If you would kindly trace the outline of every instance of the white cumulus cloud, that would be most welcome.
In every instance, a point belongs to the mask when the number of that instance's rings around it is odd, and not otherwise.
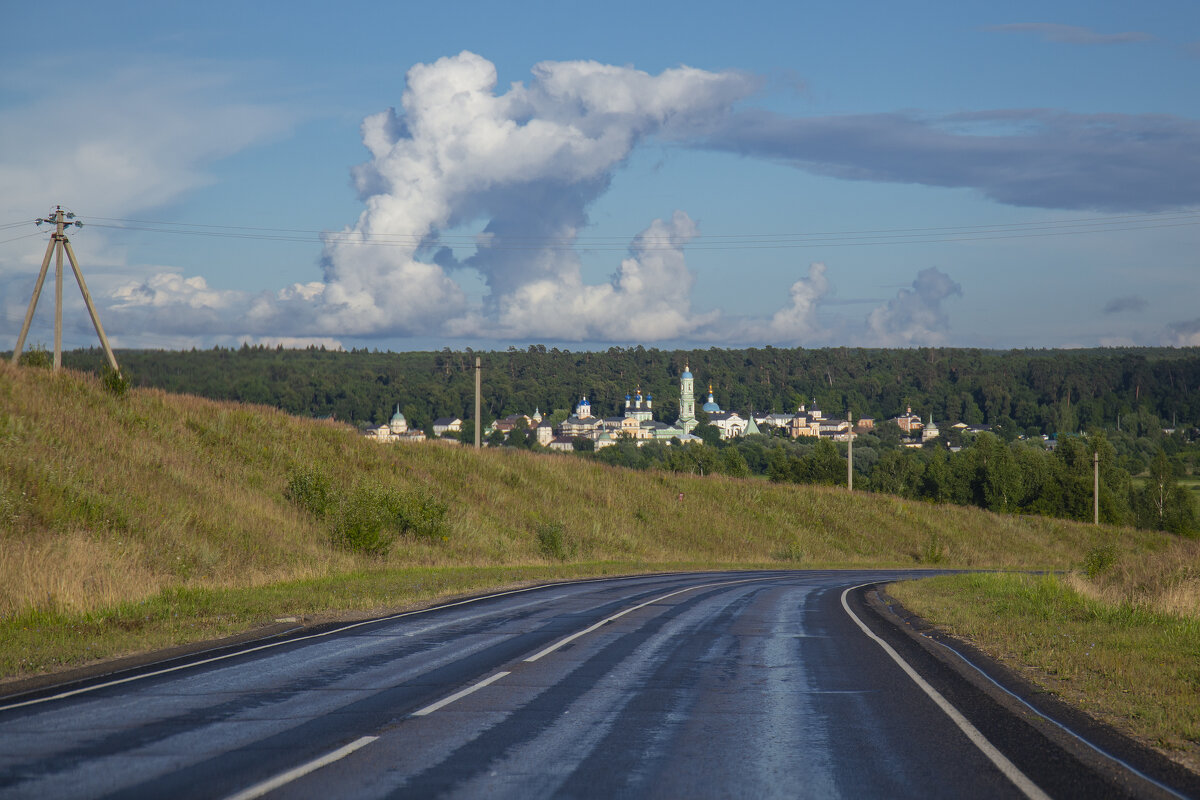
[[[164,272],[156,274],[141,282],[134,281],[116,288],[112,293],[113,307],[118,309],[138,307],[163,307],[179,305],[191,308],[223,309],[242,299],[242,292],[210,289],[202,276],[186,278],[177,273]]]
[[[82,215],[87,227],[71,234],[106,331],[116,343],[144,346],[211,344],[213,331],[231,334],[234,293],[208,288],[204,278],[184,278],[163,265],[130,264],[125,246],[114,245],[102,218],[123,218],[170,203],[214,180],[210,167],[221,159],[284,135],[298,116],[279,104],[257,101],[247,95],[236,70],[161,58],[150,64],[131,62],[110,70],[77,69],[78,63],[66,56],[51,63],[33,64],[9,75],[11,87],[30,87],[26,98],[15,88],[0,113],[0,221],[29,219],[50,214],[57,203]],[[19,329],[45,247],[45,226],[41,235],[7,245],[0,255],[0,332]],[[73,319],[83,312],[85,325],[67,334],[72,347],[96,342],[76,291],[64,298]],[[46,74],[70,74],[50,91],[44,91]],[[32,335],[45,335],[36,318]]]
[[[681,247],[697,233],[691,220],[677,212],[670,222],[655,222],[637,238],[611,284],[585,285],[573,244],[587,221],[587,207],[607,189],[613,174],[640,141],[651,135],[670,137],[725,113],[731,104],[755,89],[756,82],[739,73],[716,73],[682,67],[655,74],[588,61],[538,63],[528,85],[517,83],[498,95],[495,65],[475,53],[465,52],[410,69],[401,107],[366,118],[362,135],[372,159],[355,170],[355,181],[366,207],[355,226],[326,238],[324,291],[321,295],[318,328],[325,332],[364,336],[440,332],[482,335],[524,335],[581,339],[587,336],[656,338],[684,334],[709,319],[689,315],[691,280]],[[474,250],[460,261],[438,238],[458,226],[481,226]],[[460,268],[476,270],[489,290],[481,307],[472,307],[452,273]]]
[[[1192,320],[1174,323],[1167,326],[1168,334],[1167,344],[1179,347],[1200,347],[1200,317]]]
[[[637,341],[662,341],[686,335],[716,320],[716,313],[692,314],[690,296],[694,279],[685,262],[683,247],[698,234],[695,224],[683,211],[676,211],[670,221],[656,220],[636,237],[627,256],[608,284],[584,285],[576,268],[526,283],[501,298],[498,310],[498,326],[505,336],[540,336],[570,340]]]
[[[867,318],[867,336],[869,344],[882,347],[900,347],[944,344],[949,326],[949,318],[941,303],[949,297],[962,294],[961,286],[940,270],[931,267],[920,271],[910,287],[900,289],[895,297],[872,311]]]
[[[810,265],[807,277],[797,280],[790,288],[790,303],[775,313],[768,324],[765,338],[770,342],[787,345],[808,344],[825,333],[816,318],[819,303],[829,294],[830,286],[826,273],[826,264],[815,262]]]

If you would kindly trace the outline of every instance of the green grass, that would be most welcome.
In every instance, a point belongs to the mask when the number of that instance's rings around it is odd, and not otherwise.
[[[1023,673],[1032,683],[1056,694],[1098,718],[1162,748],[1193,769],[1200,765],[1200,609],[1195,608],[1195,586],[1191,586],[1191,613],[1166,612],[1144,592],[1132,591],[1123,597],[1076,573],[1065,577],[1004,574],[973,574],[941,577],[892,585],[889,589],[906,607]],[[1179,560],[1200,563],[1196,548]]]
[[[781,566],[1066,568],[1081,562],[1099,534],[1091,526],[1039,517],[1017,517],[832,488],[771,484],[760,480],[629,471],[564,455],[441,445],[379,445],[336,423],[295,418],[278,411],[139,389],[116,395],[92,376],[0,365],[0,676],[21,676],[122,653],[222,635],[283,616],[372,613],[507,582],[678,568]],[[1161,552],[1173,538],[1156,532],[1102,529],[1125,558]]]
[[[1175,481],[1177,485],[1188,490],[1196,495],[1200,495],[1200,476],[1189,475],[1182,477],[1177,477]],[[1145,487],[1149,479],[1148,474],[1142,474],[1131,477],[1131,483],[1136,488],[1141,488]]]

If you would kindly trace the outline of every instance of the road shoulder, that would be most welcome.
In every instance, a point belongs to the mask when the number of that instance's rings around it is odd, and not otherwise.
[[[943,633],[885,593],[881,584],[851,592],[851,602],[875,632],[899,650],[921,674],[937,686],[981,731],[1053,796],[1088,796],[1084,782],[1094,791],[1103,784],[1103,794],[1091,796],[1172,797],[1171,793],[1155,787],[1086,745],[1058,725],[1064,726],[1106,753],[1184,796],[1200,797],[1200,776],[1157,750],[1093,718],[1026,680],[1023,676],[975,648],[970,643]],[[1067,758],[1095,777],[1086,781],[1059,762]]]

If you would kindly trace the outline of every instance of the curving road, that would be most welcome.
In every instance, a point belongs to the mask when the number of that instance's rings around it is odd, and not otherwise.
[[[0,797],[362,797],[988,797],[1155,796],[1156,788],[1094,775],[1075,758],[1006,718],[921,659],[919,649],[872,613],[849,587],[919,574],[890,571],[792,571],[647,576],[556,585],[505,593],[149,669],[33,697],[0,699]]]

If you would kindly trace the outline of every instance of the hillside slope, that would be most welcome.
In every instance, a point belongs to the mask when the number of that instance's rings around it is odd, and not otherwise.
[[[292,417],[273,409],[216,402],[143,388],[115,397],[90,375],[0,365],[0,693],[64,679],[59,671],[77,666],[109,671],[114,659],[258,629],[254,636],[332,617],[373,614],[493,587],[588,575],[705,567],[922,566],[1083,569],[1095,579],[1065,578],[1081,595],[1070,605],[1042,603],[1045,584],[1062,594],[1054,577],[970,575],[948,582],[905,584],[904,597],[934,620],[952,625],[959,611],[976,615],[957,629],[999,657],[1018,652],[1014,668],[1040,675],[1101,675],[1071,695],[1084,708],[1121,710],[1101,717],[1160,743],[1194,740],[1195,570],[1200,544],[1162,534],[916,503],[888,496],[746,479],[630,471],[562,455],[426,444],[382,446],[365,440],[347,426]],[[351,551],[333,539],[394,502],[433,511],[397,537],[382,556]],[[1129,686],[1149,686],[1147,675],[1157,676],[1141,707],[1122,700]],[[918,603],[913,592],[926,585],[949,598]],[[1160,721],[1163,697],[1183,711]],[[1092,627],[1064,641],[1061,630],[1084,624]],[[1120,715],[1158,720],[1152,727],[1132,724]],[[1087,598],[1114,595],[1099,606]]]
[[[920,562],[972,567],[1066,567],[1077,564],[1100,537],[1117,536],[1123,548],[1156,549],[1165,540],[1159,535],[1102,529],[1051,519],[1000,516],[962,508],[910,503],[886,496],[719,477],[632,472],[559,456],[435,445],[380,447],[338,424],[294,418],[273,409],[210,401],[143,388],[115,397],[88,375],[0,365],[0,518],[5,546],[0,551],[0,615],[36,608],[84,611],[152,595],[168,587],[237,587],[386,567],[546,563],[558,555],[577,561],[613,561],[644,565],[675,562],[737,564],[914,565]],[[331,545],[329,523],[299,508],[286,495],[289,479],[307,468],[327,474],[335,494],[351,495],[357,487],[378,486],[434,498],[449,507],[439,536],[401,537],[384,558],[356,554]],[[558,550],[546,550],[546,536],[562,540]]]

